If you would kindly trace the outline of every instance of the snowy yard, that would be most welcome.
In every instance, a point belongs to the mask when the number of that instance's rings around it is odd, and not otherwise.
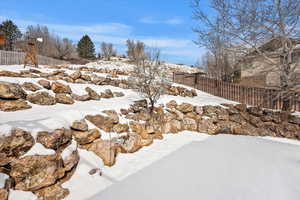
[[[92,200],[101,199],[105,200],[166,199],[180,200],[185,199],[203,199],[207,200],[224,199],[236,199],[251,200],[255,199],[290,200],[299,199],[300,193],[300,153],[300,141],[267,137],[263,138],[259,137],[234,136],[222,135],[215,136],[189,131],[184,131],[177,134],[165,134],[163,140],[155,140],[151,146],[144,147],[134,154],[121,154],[117,156],[116,164],[111,167],[104,166],[102,160],[92,152],[79,149],[80,161],[74,174],[69,181],[65,182],[62,186],[69,189],[70,193],[66,199],[71,200]],[[52,131],[61,127],[69,128],[73,121],[82,119],[89,114],[95,115],[104,110],[114,109],[118,111],[122,108],[127,108],[136,100],[142,99],[137,93],[131,90],[107,85],[101,86],[90,84],[74,84],[59,80],[59,82],[69,85],[73,92],[80,95],[86,94],[84,88],[89,87],[99,93],[109,88],[114,92],[123,92],[126,96],[96,101],[76,102],[71,105],[58,104],[50,106],[42,106],[30,103],[31,109],[14,112],[0,112],[0,134],[8,135],[11,128],[19,128],[29,131],[34,138],[39,131]],[[197,97],[187,97],[163,95],[157,104],[165,104],[173,100],[179,103],[189,103],[197,106],[210,105],[219,105],[223,103],[236,103],[197,90]],[[32,200],[37,198],[30,192],[10,190],[9,200]],[[37,142],[24,156],[39,154],[40,155],[49,155],[55,153]],[[41,78],[26,78],[0,77],[0,81],[18,83],[31,82],[36,84]],[[18,71],[22,70],[22,66],[0,66],[0,70]],[[68,146],[63,153],[71,153],[76,147],[74,140],[72,145]],[[96,168],[101,168],[102,177],[97,173],[89,176],[89,171]],[[4,183],[6,176],[0,172],[0,188]],[[102,139],[108,139],[111,135],[101,131]],[[42,72],[51,72],[56,69],[40,68]],[[120,117],[121,122],[127,123],[128,119]],[[96,128],[92,123],[88,123],[89,128]],[[51,90],[41,89],[53,95]],[[119,136],[115,133],[110,133],[114,138]],[[69,75],[74,70],[65,70]],[[95,73],[100,76],[105,76],[105,74]],[[126,78],[124,75],[119,78]],[[95,65],[91,63],[89,67]]]

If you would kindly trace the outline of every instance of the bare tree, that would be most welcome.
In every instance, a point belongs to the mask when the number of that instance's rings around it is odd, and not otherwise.
[[[112,56],[116,56],[116,52],[113,48],[113,44],[109,43],[102,42],[101,45],[101,57],[104,58],[104,59],[109,61],[110,60]]]
[[[263,58],[265,63],[271,66],[271,68],[279,71],[280,75],[280,95],[284,95],[284,101],[283,110],[287,110],[290,108],[289,101],[289,97],[295,90],[299,89],[299,85],[295,79],[295,71],[299,64],[292,61],[295,48],[295,38],[299,38],[300,34],[299,30],[300,0],[211,0],[211,9],[213,9],[214,15],[208,15],[204,10],[200,0],[193,0],[194,14],[194,18],[199,22],[199,26],[194,31],[199,35],[199,45],[208,38],[206,36],[214,32],[225,36],[226,48],[228,51],[232,51],[241,56],[259,55]],[[271,55],[263,48],[263,44],[270,40],[274,40],[278,47]]]
[[[57,57],[60,59],[70,59],[75,50],[73,45],[71,41],[68,39],[67,38],[61,39],[57,35],[54,45],[57,52]]]
[[[140,93],[140,95],[148,100],[150,104],[150,110],[152,114],[156,102],[165,91],[167,85],[165,68],[161,66],[160,57],[160,50],[158,49],[150,49],[147,53],[147,60],[134,68],[134,71],[130,77],[130,82],[132,82],[132,86]]]
[[[140,41],[136,41],[136,42],[133,40],[128,40],[126,41],[128,49],[127,52],[128,58],[134,62],[138,65],[141,65],[147,58],[147,56],[145,52],[145,45],[144,43]]]

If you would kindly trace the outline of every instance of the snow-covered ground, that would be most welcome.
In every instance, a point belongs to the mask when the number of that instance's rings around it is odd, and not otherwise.
[[[177,134],[164,135],[164,139],[154,141],[153,145],[144,148],[133,154],[119,154],[116,163],[113,167],[104,167],[101,159],[92,152],[79,149],[80,159],[77,169],[71,179],[62,186],[70,190],[69,200],[102,199],[124,200],[145,199],[250,199],[299,199],[300,193],[299,187],[300,147],[300,142],[285,139],[233,136],[211,136],[188,131]],[[38,131],[51,131],[61,127],[69,128],[73,121],[82,119],[86,114],[99,114],[102,110],[127,108],[136,100],[142,99],[136,92],[111,86],[98,86],[90,84],[72,84],[60,81],[69,85],[76,94],[86,94],[84,88],[89,87],[99,93],[109,88],[114,92],[123,92],[126,96],[117,98],[105,99],[98,101],[76,102],[71,105],[58,104],[51,106],[42,106],[31,104],[32,109],[14,112],[0,112],[0,134],[9,134],[10,128],[20,128],[30,131],[35,137]],[[172,100],[198,105],[218,105],[222,103],[236,103],[197,90],[198,96],[194,98],[163,95],[157,104],[164,104]],[[36,198],[32,193],[12,190],[10,194],[10,200],[32,200]],[[53,151],[45,148],[41,144],[37,144],[25,155],[44,154],[53,154]],[[18,83],[29,82],[37,83],[40,79],[30,78],[22,78],[0,77],[0,81],[5,81]],[[0,66],[0,70],[18,71],[23,70],[22,66]],[[130,69],[130,65],[126,66],[124,64],[117,65],[107,64],[107,68],[113,68],[120,69],[120,66],[125,66],[125,69]],[[102,176],[97,173],[89,176],[89,171],[96,168],[101,168]],[[102,63],[89,63],[88,67],[101,67]],[[47,72],[55,71],[56,69],[41,68],[40,71]],[[64,151],[71,152],[76,144],[72,144]],[[0,172],[0,188],[5,177]],[[101,131],[103,138],[109,137]],[[66,73],[72,73],[74,70],[67,70]],[[96,73],[101,77],[106,74]],[[95,128],[90,122],[90,128]]]
[[[208,137],[205,141],[194,141],[185,145],[178,150],[136,173],[121,181],[116,180],[115,184],[104,191],[96,194],[89,200],[117,200],[121,199],[134,200],[173,199],[171,200],[196,199],[214,200],[218,199],[233,200],[252,200],[256,199],[271,200],[298,200],[300,193],[300,175],[299,171],[300,163],[300,143],[297,145],[285,144],[254,137],[222,135]]]

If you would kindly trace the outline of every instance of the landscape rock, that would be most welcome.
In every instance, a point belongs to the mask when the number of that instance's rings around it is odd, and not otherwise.
[[[77,120],[72,123],[71,127],[73,130],[80,131],[87,131],[88,129],[88,125],[84,119],[83,119],[79,121],[77,121]]]
[[[93,115],[88,115],[84,118],[86,119],[92,123],[97,127],[105,131],[106,132],[111,132],[114,125],[115,125],[114,120],[114,119],[107,117],[105,117],[101,115],[97,115],[91,116]]]
[[[21,129],[12,129],[11,134],[10,136],[2,137],[0,135],[0,166],[3,166],[7,164],[11,161],[23,155],[31,149],[31,148],[35,143],[34,139],[29,132],[25,131]]]
[[[17,99],[19,100],[0,100],[0,110],[6,112],[11,112],[20,110],[29,109],[33,107],[29,105],[28,104],[25,100],[21,99]]]
[[[81,72],[78,70],[73,73],[69,75],[73,80],[79,79],[81,76]]]
[[[85,91],[89,93],[88,94],[91,100],[98,100],[96,101],[100,100],[101,96],[100,98],[100,95],[99,95],[92,89],[88,87],[87,88],[86,86]]]
[[[27,96],[27,100],[32,103],[34,104],[43,105],[52,105],[56,104],[56,99],[48,93],[46,92],[39,92],[35,93],[29,94]]]
[[[88,94],[86,95],[80,95],[82,96],[73,93],[71,96],[74,100],[79,101],[87,101],[91,100],[89,95]]]
[[[0,98],[5,99],[26,99],[26,93],[19,84],[13,83],[8,82],[0,81]]]
[[[66,104],[74,104],[74,99],[73,101],[72,97],[66,95],[68,94],[61,93],[57,93],[56,92],[55,97],[57,103]]]
[[[112,131],[118,133],[124,133],[129,131],[129,126],[126,124],[118,124],[114,125],[114,126]]]
[[[45,80],[41,79],[43,80],[39,80],[38,83],[44,88],[49,90],[50,88],[51,90],[51,83],[49,81]]]
[[[55,150],[58,150],[63,148],[68,144],[70,143],[72,139],[72,135],[71,131],[63,128],[64,129],[57,129],[51,133],[44,131],[38,133],[37,137],[37,141],[47,148]]]
[[[113,92],[114,97],[121,97],[125,96],[123,92]]]
[[[85,132],[80,131],[76,131],[72,130],[72,134],[74,137],[77,143],[81,145],[85,145],[90,143],[101,137],[100,131],[97,129],[90,129],[92,130],[84,131]]]
[[[72,94],[72,92],[71,88],[67,85],[65,85],[59,82],[53,82],[51,85],[51,90],[55,93],[61,93]]]
[[[99,139],[99,140],[93,142],[91,145],[88,150],[93,152],[101,158],[106,166],[111,166],[115,164],[117,153],[118,145],[112,141],[104,140]]]
[[[14,160],[11,164],[11,170],[10,175],[13,179],[15,183],[15,189],[18,190],[29,191],[33,191],[49,186],[53,184],[60,178],[64,176],[65,171],[62,167],[63,163],[62,159],[58,156],[54,154],[55,155],[42,155],[26,156],[18,160]]]
[[[103,94],[102,92],[101,94],[101,98],[113,98],[114,96],[111,90],[110,89],[106,89]]]
[[[33,83],[29,82],[24,82],[22,85],[22,87],[26,90],[34,92],[41,89],[42,88],[37,85]]]

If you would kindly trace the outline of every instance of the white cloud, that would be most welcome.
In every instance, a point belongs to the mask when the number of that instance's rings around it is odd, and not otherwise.
[[[152,17],[144,17],[139,20],[140,23],[149,24],[162,24],[177,25],[182,24],[184,22],[181,18],[177,17],[176,17],[170,19],[162,20],[155,19]]]
[[[88,25],[77,25],[41,23],[28,20],[28,21],[19,19],[9,18],[13,20],[21,29],[23,33],[28,25],[37,25],[35,24],[46,25],[49,29],[49,31],[62,37],[67,37],[75,42],[79,40],[84,34],[88,34],[92,38],[98,50],[100,42],[104,41],[113,43],[117,47],[119,52],[124,53],[124,49],[126,48],[126,39],[132,39],[139,40],[145,43],[147,46],[160,48],[165,55],[167,55],[163,57],[168,57],[168,60],[172,59],[176,60],[188,60],[187,62],[191,63],[195,60],[201,55],[201,51],[193,43],[193,42],[187,39],[178,38],[158,37],[140,36],[134,34],[134,28],[128,25],[119,23],[103,23]],[[163,22],[164,23],[172,24],[176,24],[181,23],[174,18]],[[152,21],[148,19],[147,23],[157,23],[157,21]],[[0,16],[1,21],[7,19],[7,17]]]

